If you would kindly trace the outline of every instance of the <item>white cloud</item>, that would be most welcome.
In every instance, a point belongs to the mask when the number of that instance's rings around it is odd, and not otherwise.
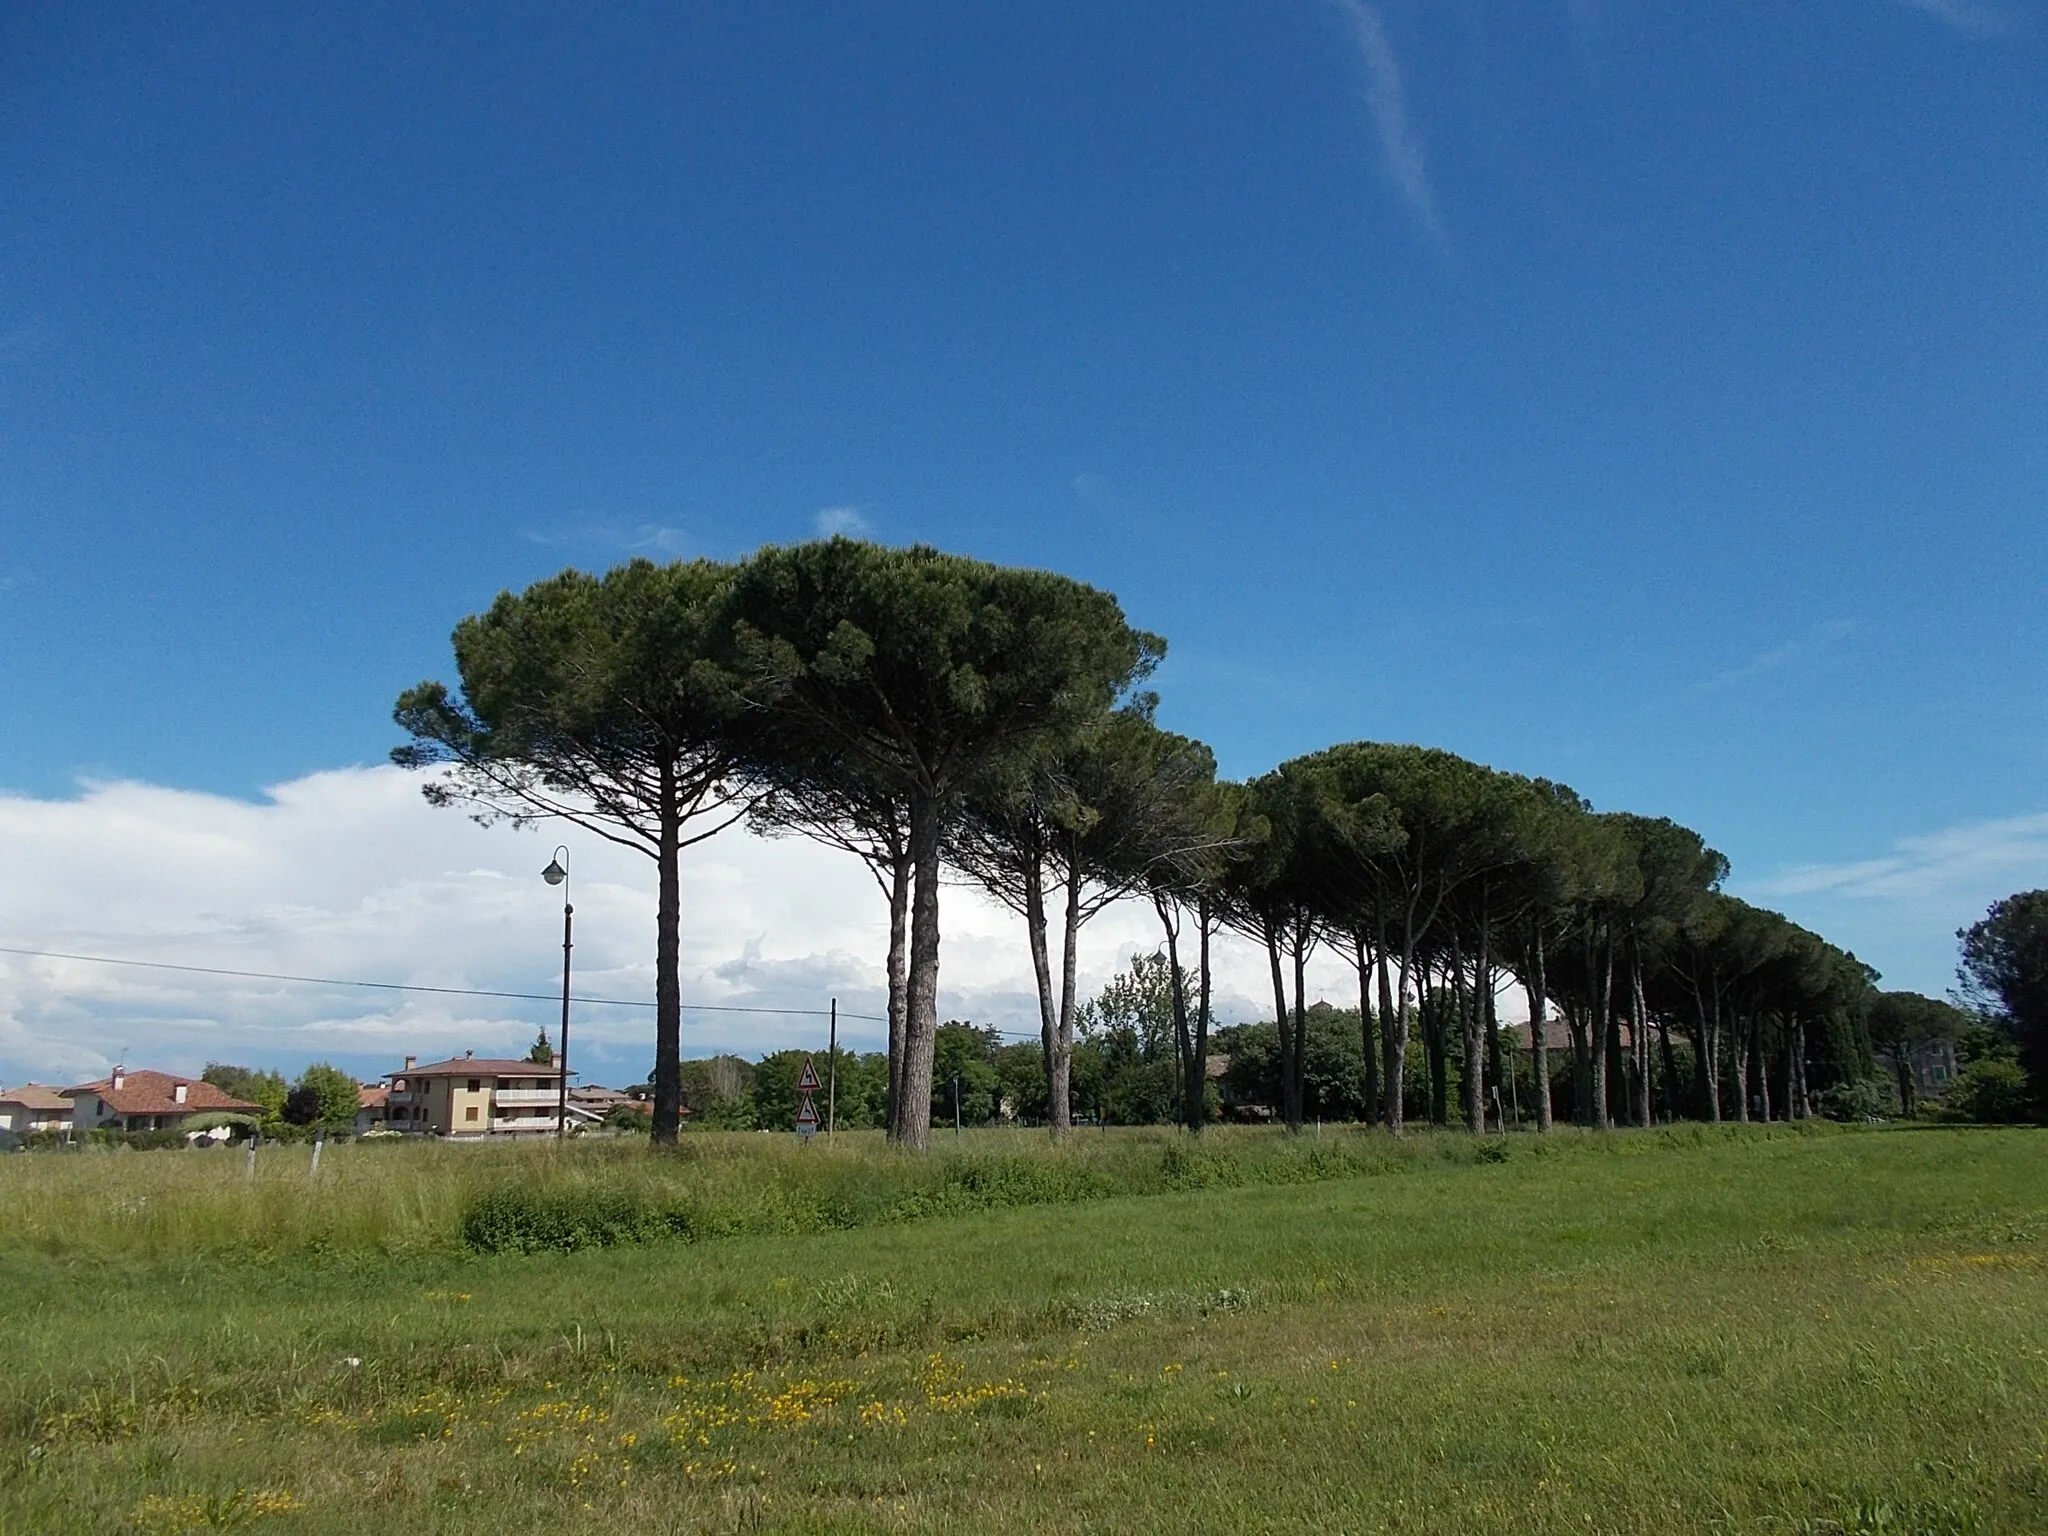
[[[652,522],[629,525],[612,522],[572,524],[551,530],[522,529],[520,537],[540,547],[597,550],[670,559],[687,557],[697,549],[696,541],[688,531],[680,527]]]
[[[1892,853],[1876,858],[1833,865],[1795,866],[1755,887],[1766,894],[1789,895],[1829,894],[1921,907],[1951,905],[1957,895],[1967,895],[1980,909],[2029,880],[2048,885],[2048,813],[1964,825],[1900,840]]]
[[[1784,909],[1795,919],[1847,947],[1885,972],[1885,984],[1939,994],[1952,984],[1956,961],[1955,932],[1980,918],[1993,902],[2019,890],[2048,887],[2048,813],[1969,823],[1901,840],[1881,856],[1833,864],[1791,866],[1768,878],[1739,885],[1735,893]]]
[[[1709,689],[1726,687],[1772,672],[1810,661],[1832,650],[1856,630],[1854,620],[1832,619],[1815,623],[1803,635],[1758,653],[1740,665],[1716,675],[1701,686]]]
[[[684,529],[664,524],[644,523],[636,526],[627,547],[637,553],[650,553],[675,559],[690,554],[694,547],[694,540]]]
[[[1386,173],[1425,229],[1434,236],[1442,230],[1422,147],[1409,121],[1404,81],[1399,64],[1377,8],[1363,0],[1331,0],[1352,33],[1366,71],[1365,94]]]
[[[314,773],[247,801],[132,782],[92,783],[67,800],[0,794],[0,845],[9,848],[10,878],[0,885],[0,945],[248,971],[550,994],[559,987],[560,906],[537,875],[558,840],[571,845],[578,993],[652,999],[653,871],[648,861],[573,829],[489,830],[421,801],[416,777],[385,766]],[[392,1069],[404,1053],[519,1052],[556,1013],[552,1004],[299,985],[0,954],[0,1081],[85,1079],[116,1062],[193,1072],[211,1058],[290,1068],[324,1057],[364,1074]],[[734,830],[684,854],[683,973],[685,1003],[820,1010],[836,995],[844,1014],[882,1014],[885,910],[867,871],[849,856],[797,839],[762,840]],[[942,1014],[1025,1032],[1035,1027],[1036,1008],[1020,921],[970,889],[948,888],[943,907]],[[578,1063],[598,1080],[637,1081],[651,1060],[652,1010],[578,1006],[573,1031]],[[822,1043],[823,1019],[686,1010],[685,1052]],[[1083,931],[1083,995],[1160,937],[1149,906],[1123,904]],[[1270,1012],[1264,957],[1239,940],[1223,940],[1218,951],[1219,1014],[1225,1023]],[[1338,1002],[1355,990],[1337,957],[1323,957],[1311,986]],[[881,1026],[849,1019],[849,1043],[874,1047]]]
[[[1966,35],[1978,37],[1989,36],[2007,31],[2012,23],[2012,16],[2002,7],[1980,3],[1976,0],[1897,0],[1902,4]]]
[[[842,505],[819,509],[813,521],[815,531],[822,537],[841,535],[856,538],[870,537],[873,530],[861,507],[854,505]]]

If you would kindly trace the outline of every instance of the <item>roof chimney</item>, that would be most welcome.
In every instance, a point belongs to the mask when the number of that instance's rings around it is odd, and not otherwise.
[[[182,1104],[187,1103],[188,1086],[185,1082],[175,1084],[173,1092],[174,1102]]]
[[[409,1054],[404,1057],[404,1070],[409,1072],[415,1068],[417,1060],[416,1055]]]
[[[121,1091],[125,1085],[125,1071],[124,1066],[117,1064],[113,1070],[110,1085],[114,1091]]]

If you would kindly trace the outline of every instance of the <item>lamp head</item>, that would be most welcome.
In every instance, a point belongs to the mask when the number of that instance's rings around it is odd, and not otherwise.
[[[543,879],[551,886],[560,886],[567,878],[567,871],[558,859],[551,859],[550,863],[542,872]]]

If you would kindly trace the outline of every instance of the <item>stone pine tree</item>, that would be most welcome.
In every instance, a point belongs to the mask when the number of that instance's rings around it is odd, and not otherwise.
[[[1225,873],[1223,922],[1264,949],[1274,998],[1281,1114],[1291,1131],[1303,1125],[1305,1100],[1306,964],[1323,931],[1323,904],[1313,837],[1314,799],[1312,786],[1288,764],[1253,780],[1245,787],[1247,831],[1252,834],[1243,857]],[[1290,1006],[1287,982],[1290,959],[1295,988]]]
[[[948,860],[1024,919],[1037,984],[1052,1129],[1058,1135],[1072,1126],[1071,1065],[1074,1039],[1079,938],[1082,927],[1110,904],[1133,893],[1150,891],[1192,872],[1219,838],[1206,801],[1214,782],[1214,758],[1207,747],[1155,725],[1156,699],[1147,693],[1087,724],[1068,742],[1019,765],[1017,773],[979,785],[949,839]],[[1048,882],[1060,892],[1060,974],[1055,984],[1047,893]]]
[[[1380,942],[1394,963],[1396,994],[1384,1001],[1380,1040],[1385,1088],[1384,1123],[1398,1135],[1404,1124],[1403,1096],[1412,996],[1419,1001],[1425,988],[1424,966],[1450,950],[1449,905],[1468,880],[1501,866],[1504,842],[1500,827],[1498,775],[1442,749],[1357,741],[1313,754],[1314,775],[1327,802],[1358,807],[1371,806],[1378,851],[1360,851],[1352,856],[1370,863],[1381,913]]]
[[[1508,967],[1524,991],[1528,1006],[1534,1102],[1531,1106],[1539,1133],[1554,1128],[1548,1041],[1551,1001],[1551,953],[1567,939],[1589,889],[1597,887],[1605,868],[1589,803],[1567,785],[1539,779],[1531,781],[1531,803],[1520,829],[1520,859],[1507,884],[1514,914],[1506,941]]]
[[[1209,1031],[1213,1021],[1212,942],[1218,931],[1230,868],[1244,856],[1252,840],[1245,829],[1246,791],[1241,784],[1211,780],[1184,790],[1183,823],[1195,836],[1183,856],[1155,867],[1149,878],[1149,893],[1165,934],[1180,1073],[1180,1120],[1190,1131],[1199,1132],[1208,1121],[1207,1070]],[[1195,997],[1187,996],[1188,974],[1182,963],[1185,923],[1193,921]]]
[[[1129,626],[1113,596],[1057,574],[996,566],[923,547],[895,549],[839,538],[757,551],[733,582],[747,697],[767,702],[747,730],[857,762],[868,781],[900,803],[908,833],[911,892],[900,1081],[891,1108],[891,1138],[921,1147],[928,1143],[940,956],[939,895],[943,847],[972,785],[1062,740],[1109,708],[1154,666],[1164,643]]]
[[[1728,874],[1729,862],[1696,832],[1668,819],[1617,813],[1610,817],[1637,871],[1629,899],[1616,908],[1618,938],[1623,947],[1630,1026],[1628,1081],[1632,1119],[1642,1127],[1653,1121],[1651,1026],[1645,983],[1647,971],[1659,963],[1681,929]],[[1667,1032],[1663,1038],[1667,1107],[1675,1111],[1678,1100],[1675,1066]]]
[[[680,1111],[680,864],[682,850],[720,831],[739,814],[724,790],[733,765],[732,727],[741,699],[723,663],[731,650],[726,598],[732,568],[706,561],[661,565],[640,559],[600,576],[566,570],[461,621],[452,636],[460,689],[429,681],[401,694],[394,715],[413,740],[392,753],[401,766],[440,770],[423,788],[432,804],[467,807],[482,822],[562,819],[653,860],[657,868],[655,1064],[652,1133],[657,1143],[675,1140]]]
[[[1375,1018],[1383,1030],[1392,1021],[1392,994],[1385,936],[1392,903],[1391,864],[1406,835],[1385,795],[1374,790],[1359,794],[1340,771],[1341,757],[1313,753],[1282,768],[1304,779],[1310,800],[1308,864],[1318,904],[1334,937],[1348,942],[1358,980],[1361,1048],[1368,1118],[1381,1112],[1380,1057],[1375,1038]],[[1378,1000],[1372,995],[1375,977],[1378,982]]]
[[[2001,1021],[2018,1037],[2020,1065],[2027,1074],[2030,1101],[2037,1116],[2048,1118],[2048,889],[2017,893],[1993,904],[1984,918],[1958,934],[1961,944],[1960,978],[1964,996]]]

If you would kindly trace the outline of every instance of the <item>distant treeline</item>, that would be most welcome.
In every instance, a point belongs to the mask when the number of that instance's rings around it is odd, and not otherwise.
[[[654,1138],[672,1139],[686,1109],[680,1042],[683,849],[731,826],[818,839],[864,860],[887,907],[888,1038],[879,1111],[861,1066],[858,1114],[878,1113],[893,1138],[918,1146],[952,1114],[952,1077],[973,1063],[940,1058],[940,902],[945,874],[964,875],[1019,915],[1037,987],[1044,1114],[1055,1131],[1122,1101],[1129,1071],[1105,1045],[1092,1060],[1076,982],[1082,928],[1117,900],[1147,901],[1161,923],[1169,1048],[1139,1066],[1171,1072],[1175,1117],[1197,1129],[1211,1118],[1212,941],[1228,929],[1265,950],[1274,992],[1272,1114],[1296,1128],[1314,1113],[1308,959],[1332,949],[1355,967],[1359,1112],[1397,1132],[1416,1110],[1480,1130],[1524,1117],[1543,1130],[1559,1112],[1593,1127],[1671,1119],[1802,1118],[1861,1090],[1887,1050],[1874,970],[1817,934],[1721,891],[1729,863],[1698,833],[1666,818],[1597,809],[1567,786],[1417,745],[1357,740],[1305,754],[1244,782],[1220,781],[1208,746],[1159,727],[1149,682],[1166,642],[1129,624],[1114,596],[1054,573],[837,538],[757,551],[735,562],[632,562],[599,576],[567,570],[460,622],[453,637],[460,688],[425,681],[398,699],[399,763],[428,771],[427,798],[489,819],[566,821],[647,855],[656,865]],[[1962,1028],[1934,999],[1905,999],[1892,1021],[1921,1044]],[[1532,1010],[1529,1062],[1508,1060],[1497,1003],[1517,987]],[[2048,1024],[2003,1001],[1994,1013],[2025,1039]],[[1562,1021],[1561,1069],[1550,1052],[1552,1018]]]

